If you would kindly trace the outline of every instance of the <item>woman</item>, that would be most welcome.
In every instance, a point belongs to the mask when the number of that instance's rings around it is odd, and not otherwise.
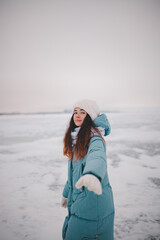
[[[106,156],[106,144],[103,136],[107,136],[110,132],[110,125],[106,116],[103,112],[101,115],[97,105],[93,100],[84,99],[74,104],[73,109],[73,113],[67,130],[64,137],[64,144],[63,153],[69,158],[68,165],[68,179],[65,185],[62,196],[61,205],[68,208],[68,214],[65,219],[62,230],[62,234],[63,240],[79,240],[90,239],[109,240],[113,240],[114,232],[114,203],[112,189],[108,178]]]

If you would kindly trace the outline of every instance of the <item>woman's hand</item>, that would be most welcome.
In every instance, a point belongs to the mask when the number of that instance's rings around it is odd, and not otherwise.
[[[93,191],[95,194],[100,195],[102,194],[102,189],[101,184],[98,178],[91,174],[87,174],[81,177],[80,178],[77,182],[76,185],[75,185],[77,189],[81,188],[83,186],[87,187],[89,191]]]
[[[67,203],[68,199],[62,196],[61,203],[61,207],[67,208],[65,207],[67,207]]]

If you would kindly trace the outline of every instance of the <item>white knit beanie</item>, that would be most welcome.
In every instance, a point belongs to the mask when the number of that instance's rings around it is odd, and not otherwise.
[[[93,121],[100,113],[99,107],[97,105],[95,101],[87,99],[82,99],[84,100],[81,100],[77,102],[73,105],[73,111],[74,109],[74,108],[78,107],[85,110],[90,116]]]

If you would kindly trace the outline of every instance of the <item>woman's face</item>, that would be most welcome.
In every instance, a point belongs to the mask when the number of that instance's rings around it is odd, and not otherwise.
[[[85,110],[81,109],[78,107],[77,106],[74,110],[73,115],[74,113],[73,119],[76,126],[81,126],[82,125],[85,118],[87,114],[87,112]]]

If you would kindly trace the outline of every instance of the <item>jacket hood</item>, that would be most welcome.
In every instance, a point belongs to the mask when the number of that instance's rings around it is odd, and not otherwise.
[[[106,115],[107,114],[101,113],[103,114],[97,115],[99,116],[95,118],[93,122],[94,122],[97,127],[101,127],[105,129],[105,133],[104,136],[106,136],[110,134],[111,130],[110,124]]]

